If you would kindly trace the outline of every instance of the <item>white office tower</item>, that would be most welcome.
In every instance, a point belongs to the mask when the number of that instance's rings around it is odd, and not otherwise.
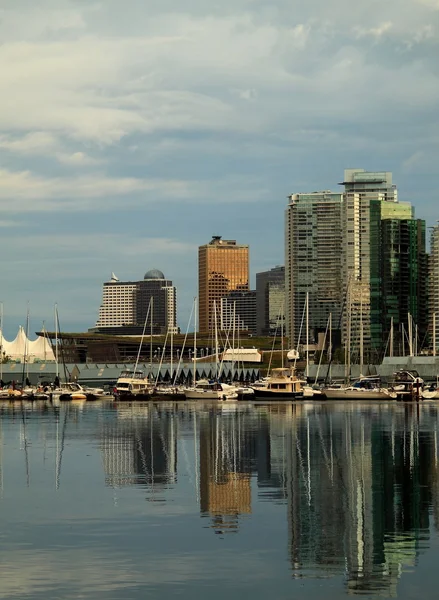
[[[309,343],[317,342],[318,334],[325,331],[330,313],[335,328],[339,322],[343,295],[342,276],[342,212],[343,198],[342,194],[328,191],[320,191],[311,193],[296,193],[289,196],[289,203],[286,212],[285,285],[286,307],[286,328],[290,346],[295,348],[299,344],[305,344],[307,336],[304,316],[307,294],[309,299],[308,304],[308,335]]]
[[[138,287],[136,282],[120,282],[113,272],[110,281],[104,283],[103,290],[102,303],[99,310],[99,316],[95,327],[116,327],[136,324],[137,291]]]
[[[179,332],[176,321],[176,290],[175,286],[166,286],[162,288],[165,293],[166,319],[166,324],[168,333],[176,334]]]
[[[102,301],[99,312],[99,316],[95,326],[91,331],[97,331],[104,333],[126,335],[138,335],[144,331],[155,334],[177,333],[176,314],[176,290],[171,280],[166,279],[163,273],[155,268],[146,272],[143,280],[124,282],[119,280],[113,273],[110,280],[104,283]]]

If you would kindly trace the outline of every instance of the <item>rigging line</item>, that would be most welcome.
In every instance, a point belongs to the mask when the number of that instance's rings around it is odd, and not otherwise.
[[[348,296],[350,290],[350,286],[352,275],[349,275],[348,281],[347,284],[346,292],[343,299],[343,304],[341,308],[338,323],[337,329],[339,330],[341,329],[342,317],[345,310],[346,305]],[[331,355],[331,359],[328,363],[328,367],[326,375],[324,382],[325,385],[327,385],[330,371],[332,365],[333,355],[332,348],[330,349]]]
[[[323,356],[323,353],[326,346],[326,340],[329,329],[329,326],[330,318],[328,317],[327,325],[326,326],[324,338],[323,343],[323,347],[320,353],[319,361],[318,366],[316,373],[315,382],[313,383],[317,384],[321,365]]]
[[[273,356],[276,339],[279,325],[279,319],[277,319],[276,324],[275,333],[273,337],[272,347],[271,350],[268,368],[267,371],[267,376],[268,378],[271,370],[271,367]]]
[[[302,334],[303,327],[305,319],[306,311],[306,302],[305,302],[302,313],[301,321],[297,343],[297,351],[296,355],[294,359],[294,368],[296,368],[297,359],[299,346]]]
[[[157,386],[162,366],[166,348],[168,338],[169,334],[169,328],[167,328],[166,336],[162,350],[160,361],[158,368],[157,375],[155,381],[155,386]],[[171,377],[172,379],[172,375],[171,373]]]
[[[141,340],[139,346],[138,352],[134,369],[134,377],[139,363],[142,346],[145,334],[147,323],[148,317],[150,313],[151,303],[151,298],[150,300],[146,316],[142,333]]]
[[[65,344],[61,343],[61,357],[63,365],[65,381],[71,380],[70,379],[70,375],[71,375],[67,368],[64,353],[64,345]],[[60,331],[59,314],[56,306],[56,314],[57,326],[58,334]]]
[[[28,358],[27,353],[28,355],[28,346],[29,324],[29,301],[28,304],[26,322],[26,327],[24,344],[23,355],[23,360],[22,379],[21,384],[22,390],[23,390],[25,382],[26,368]]]
[[[196,299],[194,299],[194,301],[192,305],[192,308],[188,322],[186,331],[178,363],[176,368],[175,375],[173,378],[172,383],[175,384],[181,365],[184,356],[184,352],[188,335],[188,333],[194,310]]]

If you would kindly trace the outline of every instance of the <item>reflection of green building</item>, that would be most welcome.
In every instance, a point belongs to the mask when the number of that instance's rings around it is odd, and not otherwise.
[[[395,597],[399,580],[403,571],[415,564],[420,551],[429,538],[430,519],[429,510],[433,500],[432,491],[437,477],[432,469],[435,440],[432,432],[419,432],[418,416],[411,406],[404,407],[399,413],[383,412],[377,415],[376,408],[367,409],[364,404],[361,410],[345,408],[341,411],[328,406],[322,407],[316,415],[308,415],[297,428],[293,426],[285,431],[285,483],[288,508],[289,546],[292,573],[295,578],[314,572],[336,575],[344,571],[348,593],[358,595],[368,593],[376,596]]]

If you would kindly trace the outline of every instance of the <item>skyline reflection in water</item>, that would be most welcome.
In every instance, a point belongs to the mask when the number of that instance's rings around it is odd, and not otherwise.
[[[439,580],[432,562],[438,546],[439,513],[437,407],[433,404],[401,404],[309,403],[283,404],[162,402],[137,405],[111,403],[0,405],[0,506],[2,522],[0,537],[0,575],[5,597],[10,598],[70,597],[97,598],[143,598],[146,591],[153,597],[176,594],[189,598],[200,589],[209,588],[209,595],[239,597],[244,589],[258,599],[274,593],[279,598],[289,598],[296,593],[312,598],[360,595],[371,597],[434,597]]]

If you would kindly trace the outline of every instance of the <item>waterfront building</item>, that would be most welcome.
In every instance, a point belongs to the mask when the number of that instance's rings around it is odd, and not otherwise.
[[[240,291],[236,290],[231,292],[225,297],[221,299],[220,320],[220,329],[232,332],[246,331],[252,334],[256,334],[256,291],[252,290]]]
[[[381,356],[388,343],[392,321],[400,333],[400,340],[404,340],[404,322],[406,332],[410,325],[407,321],[410,317],[421,339],[425,333],[426,317],[426,282],[425,222],[414,219],[414,209],[409,202],[399,202],[396,186],[392,183],[392,174],[388,172],[367,172],[362,169],[349,169],[345,171],[342,218],[343,240],[343,285],[346,295],[346,309],[342,314],[343,341],[353,352],[362,350],[368,354],[368,360]]]
[[[430,320],[428,325],[429,327],[430,337],[432,350],[435,355],[439,354],[437,350],[439,343],[439,224],[437,224],[431,229],[430,242],[429,280],[429,310]]]
[[[304,343],[306,338],[303,319],[307,295],[309,299],[308,305],[310,341],[317,340],[319,332],[325,331],[330,313],[335,326],[339,320],[343,299],[342,270],[342,219],[343,197],[341,193],[333,193],[328,190],[310,193],[296,193],[289,196],[289,203],[286,212],[285,269],[286,329],[291,347],[296,347],[299,342]]]
[[[136,324],[136,312],[137,286],[137,282],[123,282],[118,279],[114,273],[112,273],[110,280],[103,285],[102,303],[99,310],[99,316],[96,324],[96,328],[118,327]]]
[[[239,244],[234,240],[223,240],[221,236],[214,236],[209,243],[199,247],[198,261],[199,277],[199,332],[206,332],[213,331],[215,324],[215,312],[218,319],[221,305],[221,299],[228,296],[233,291],[249,291],[249,246]]]
[[[277,266],[268,271],[261,272],[256,274],[256,334],[262,336],[272,336],[278,334],[285,330],[285,266]]]
[[[154,269],[146,273],[143,280],[131,282],[122,282],[113,273],[110,281],[104,283],[102,301],[96,326],[91,331],[103,333],[133,335],[142,333],[143,329],[149,333],[152,328],[153,334],[162,334],[168,332],[177,332],[176,317],[176,291],[171,280],[167,280],[161,271]]]
[[[381,224],[382,258],[381,272],[382,280],[381,288],[382,296],[378,309],[381,316],[382,338],[382,344],[387,345],[387,339],[390,345],[390,332],[392,328],[392,339],[393,347],[388,349],[388,354],[402,356],[406,354],[414,355],[418,353],[426,343],[425,336],[428,329],[428,258],[425,245],[425,220],[414,219],[383,219]],[[413,342],[406,341],[410,331]]]
[[[325,328],[331,312],[334,345],[340,342],[358,358],[361,350],[366,360],[380,361],[387,346],[389,353],[402,353],[405,338],[411,338],[405,348],[413,354],[422,347],[427,327],[427,255],[425,249],[425,222],[415,218],[414,210],[409,202],[400,202],[391,172],[367,172],[363,169],[347,169],[344,174],[344,193],[319,192],[291,195],[286,213],[286,322],[290,345],[294,346],[305,339],[304,313],[307,294],[309,299],[309,342],[314,343]],[[393,348],[388,348],[391,328],[393,332]]]

